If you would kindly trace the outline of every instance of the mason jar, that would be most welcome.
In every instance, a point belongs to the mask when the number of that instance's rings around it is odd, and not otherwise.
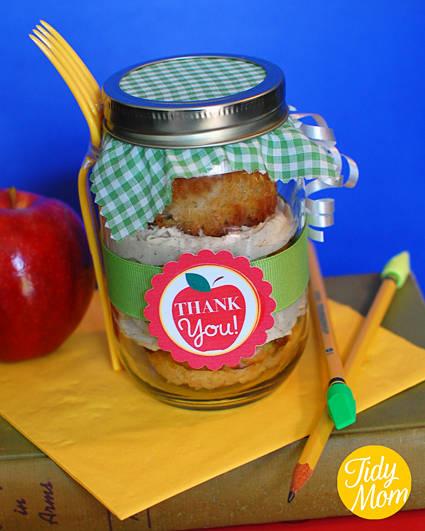
[[[267,395],[289,376],[303,352],[308,337],[308,268],[304,181],[320,172],[328,178],[334,170],[331,157],[301,133],[286,104],[284,73],[274,64],[254,58],[226,55],[198,55],[163,59],[126,68],[109,78],[104,85],[104,147],[92,175],[92,187],[100,212],[105,278],[119,354],[123,365],[144,389],[165,403],[192,409],[217,409],[244,405]]]

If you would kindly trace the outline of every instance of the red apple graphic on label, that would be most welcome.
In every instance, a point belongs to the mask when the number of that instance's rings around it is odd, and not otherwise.
[[[242,329],[245,320],[246,306],[243,294],[237,287],[228,284],[215,286],[216,283],[220,283],[224,277],[219,277],[210,285],[206,278],[201,275],[193,273],[186,273],[185,277],[189,286],[178,293],[173,301],[172,314],[175,325],[184,340],[196,351],[202,352],[219,351],[224,352],[235,343]]]

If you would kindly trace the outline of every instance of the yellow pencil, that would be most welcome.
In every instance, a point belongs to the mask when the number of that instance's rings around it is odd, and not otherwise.
[[[344,367],[347,383],[352,383],[364,358],[365,353],[383,319],[393,297],[397,289],[402,287],[410,272],[410,260],[408,252],[403,252],[391,259],[386,265],[381,273],[382,283],[346,361]],[[296,495],[308,481],[312,474],[330,435],[334,425],[325,408],[313,431],[309,437],[302,453],[294,469],[287,502],[292,502]]]
[[[308,254],[310,274],[309,289],[310,310],[319,335],[320,348],[326,358],[330,376],[327,394],[327,407],[329,415],[333,421],[337,429],[341,429],[354,423],[356,418],[356,404],[350,389],[346,384],[343,367],[334,336],[330,315],[328,307],[326,291],[315,249],[313,243],[309,241],[308,250]]]

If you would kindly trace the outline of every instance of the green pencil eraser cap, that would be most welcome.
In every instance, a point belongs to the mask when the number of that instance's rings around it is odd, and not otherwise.
[[[337,383],[328,388],[327,397],[328,411],[337,429],[341,429],[354,423],[356,419],[356,404],[351,390],[345,383]]]
[[[393,257],[385,266],[381,274],[381,278],[384,278],[388,276],[392,276],[396,279],[397,288],[401,288],[406,280],[410,272],[410,257],[409,252],[405,251]]]

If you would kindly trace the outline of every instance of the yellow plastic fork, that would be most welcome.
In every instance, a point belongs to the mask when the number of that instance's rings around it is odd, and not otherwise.
[[[101,147],[102,120],[103,116],[102,109],[100,88],[93,76],[80,58],[59,33],[44,21],[40,21],[44,27],[36,26],[38,30],[33,30],[34,35],[28,35],[50,60],[67,84],[78,103],[88,124],[90,132],[91,145],[80,170],[78,180],[78,190],[82,213],[94,266],[102,307],[111,360],[114,370],[120,370],[121,366],[116,347],[113,329],[111,310],[107,295],[103,271],[103,259],[99,228],[90,195],[88,179],[88,171],[94,164],[96,160],[95,152]]]
[[[54,34],[50,33],[40,26],[37,26],[38,30],[33,30],[34,35],[28,35],[49,59],[58,71],[70,89],[78,103],[89,126],[92,144],[99,148],[101,141],[101,129],[102,111],[100,103],[100,88],[80,58],[76,59],[77,55],[61,36],[60,40],[55,36],[59,34],[52,27],[43,22],[41,23],[54,31]]]

